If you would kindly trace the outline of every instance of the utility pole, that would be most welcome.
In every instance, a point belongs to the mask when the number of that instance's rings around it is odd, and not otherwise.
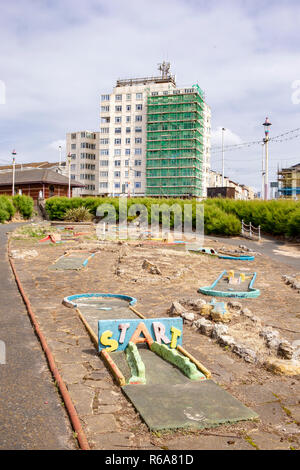
[[[264,161],[265,152],[264,149],[264,143],[262,143],[262,178],[261,195],[261,199],[264,199],[264,194],[265,182],[265,178]]]
[[[69,153],[68,156],[68,177],[69,181],[68,188],[68,198],[71,198],[71,153]]]
[[[269,128],[272,124],[269,121],[269,120],[268,116],[263,124],[265,128],[265,137],[264,141],[265,145],[265,187],[264,196],[265,200],[268,200],[269,172],[269,155],[268,151],[269,133]]]
[[[12,196],[16,195],[15,194],[15,158],[17,154],[15,150],[12,151],[13,161],[13,166],[12,183]]]
[[[59,161],[59,167],[61,167],[62,161],[62,147],[60,144],[59,149],[59,156],[60,154]]]
[[[225,128],[222,128],[222,187],[224,187],[224,168],[225,164],[224,153],[224,134],[226,130]]]

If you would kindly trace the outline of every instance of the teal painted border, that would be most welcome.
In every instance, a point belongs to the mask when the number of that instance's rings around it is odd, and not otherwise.
[[[260,290],[253,287],[255,281],[257,276],[256,272],[254,273],[248,288],[248,292],[228,291],[225,292],[214,290],[218,283],[227,272],[225,269],[221,274],[211,286],[202,287],[198,289],[198,292],[207,295],[215,297],[224,297],[247,298],[257,298],[260,294]]]
[[[136,304],[137,303],[137,299],[127,295],[116,294],[104,293],[83,293],[85,294],[80,294],[69,296],[64,298],[64,303],[71,304],[71,306],[76,307],[77,307],[77,305],[75,301],[82,298],[115,298],[123,300],[128,301],[130,306],[132,306]]]

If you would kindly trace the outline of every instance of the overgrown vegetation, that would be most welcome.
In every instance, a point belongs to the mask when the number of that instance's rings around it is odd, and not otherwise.
[[[0,196],[0,223],[11,220],[17,211],[25,220],[31,217],[33,213],[33,200],[31,197],[24,195],[17,195],[13,197],[4,195]]]
[[[231,236],[238,235],[241,229],[241,221],[244,220],[248,225],[251,221],[254,226],[260,225],[262,232],[274,235],[300,236],[300,202],[289,201],[285,200],[271,201],[243,201],[217,198],[204,200],[204,211],[205,233]],[[119,198],[102,198],[98,197],[80,198],[53,197],[46,201],[46,208],[51,220],[65,220],[66,212],[70,209],[76,209],[84,206],[93,216],[96,216],[97,208],[101,205],[103,210],[108,205],[114,206],[116,213],[116,221],[118,221],[119,213]],[[168,199],[142,198],[129,198],[127,201],[129,211],[130,207],[135,204],[138,211],[138,205],[142,205],[146,207],[148,211],[148,221],[151,222],[151,216],[158,217],[160,222],[162,221],[162,215],[155,214],[153,206],[165,204],[168,206],[176,205],[183,208],[184,204],[188,204],[192,203],[193,208],[192,213],[192,222],[194,229],[196,226],[196,200]],[[171,212],[171,227],[174,227],[174,214]],[[133,213],[128,213],[128,220],[132,220],[133,216],[136,211]]]
[[[85,207],[81,206],[82,207],[68,209],[65,214],[64,216],[64,220],[69,221],[76,222],[91,221],[93,218],[93,216],[89,210]]]

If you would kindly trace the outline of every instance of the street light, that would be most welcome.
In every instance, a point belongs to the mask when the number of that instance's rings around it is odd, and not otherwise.
[[[12,151],[13,161],[13,174],[12,181],[13,179],[12,184],[12,196],[14,196],[15,192],[15,158],[17,154],[15,150]]]
[[[68,189],[68,198],[71,198],[71,172],[70,174],[71,166],[71,153],[69,153],[67,157],[68,157],[68,176],[69,180]]]
[[[265,190],[264,192],[265,200],[268,200],[268,190],[269,180],[268,182],[269,174],[268,175],[269,171],[268,163],[269,157],[268,152],[269,132],[269,128],[272,124],[270,122],[268,117],[266,117],[266,119],[263,125],[265,129],[265,136],[264,140],[265,146]]]
[[[225,163],[224,158],[224,134],[226,130],[225,128],[222,128],[222,187],[224,187],[224,167]]]
[[[59,168],[61,167],[62,161],[62,147],[60,144],[59,149]]]

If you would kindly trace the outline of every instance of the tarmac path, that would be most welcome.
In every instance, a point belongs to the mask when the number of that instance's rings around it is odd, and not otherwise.
[[[6,360],[0,357],[0,449],[17,450],[75,449],[76,445],[72,435],[72,429],[65,411],[61,403],[61,399],[54,385],[44,354],[30,322],[25,306],[14,279],[7,257],[7,232],[13,230],[18,224],[0,225],[0,294],[1,298],[0,311],[0,339],[2,347],[4,341],[6,352]]]
[[[205,240],[212,240],[214,239],[225,244],[236,245],[234,246],[244,245],[260,253],[269,257],[274,261],[285,264],[295,269],[300,271],[300,248],[299,244],[295,245],[287,242],[277,240],[266,236],[262,237],[261,242],[259,242],[240,237],[236,238],[226,238],[215,236],[205,236]],[[293,248],[293,251],[298,255],[294,256],[290,251],[285,250],[285,248]]]

